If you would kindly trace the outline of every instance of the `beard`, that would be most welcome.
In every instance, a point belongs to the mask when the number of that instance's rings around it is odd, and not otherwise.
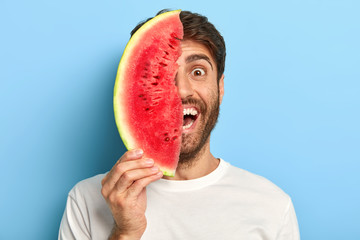
[[[197,157],[204,147],[209,138],[210,134],[214,128],[217,122],[219,114],[219,108],[220,104],[219,97],[219,88],[217,94],[214,94],[210,97],[211,101],[208,106],[202,101],[195,99],[191,98],[183,101],[182,104],[188,104],[193,105],[200,109],[201,117],[200,121],[196,123],[197,125],[198,131],[182,135],[182,141],[180,154],[179,159],[179,165],[183,168],[190,167],[194,161],[196,161]]]

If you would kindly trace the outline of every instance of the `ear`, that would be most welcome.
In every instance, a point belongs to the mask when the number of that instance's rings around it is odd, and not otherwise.
[[[221,105],[224,94],[224,74],[222,74],[221,78],[220,78],[218,86],[219,86],[219,97],[220,103]]]

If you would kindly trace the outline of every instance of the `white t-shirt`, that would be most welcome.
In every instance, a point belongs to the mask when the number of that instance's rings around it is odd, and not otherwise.
[[[182,181],[169,180],[161,179],[150,184],[147,188],[147,207],[146,211],[147,227],[141,239],[146,240],[242,240],[300,240],[296,216],[290,197],[268,180],[233,166],[221,159],[218,167],[208,175],[197,179]],[[59,239],[63,240],[74,239],[107,239],[111,232],[114,222],[111,212],[101,194],[101,181],[105,174],[102,174],[79,182],[69,193],[66,208],[61,223],[59,234]]]

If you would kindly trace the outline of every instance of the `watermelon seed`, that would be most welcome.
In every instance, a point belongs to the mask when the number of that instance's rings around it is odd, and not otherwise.
[[[169,141],[170,139],[171,138],[167,137],[166,136],[165,141]]]
[[[176,49],[172,46],[174,45],[168,44],[169,47],[173,49]]]
[[[174,136],[172,139],[173,141],[177,139],[177,136]]]
[[[178,35],[174,32],[173,32],[169,35],[172,37],[176,39],[180,39],[176,36]]]
[[[175,134],[178,130],[179,129],[174,129]]]
[[[144,109],[147,111],[149,111],[151,109],[147,107],[147,108]]]
[[[165,51],[164,51],[166,55],[169,55],[169,52]]]
[[[176,45],[177,44],[177,40],[171,39],[169,39],[169,41],[171,44],[175,44]]]
[[[168,133],[164,133],[164,136],[168,136]]]
[[[157,75],[152,77],[155,77],[153,78],[160,79],[160,76]]]
[[[166,67],[168,65],[162,62],[158,63],[163,67]]]
[[[142,94],[139,95],[140,99],[141,98],[145,96]]]
[[[158,82],[155,82],[151,83],[152,85],[157,86],[158,84]]]

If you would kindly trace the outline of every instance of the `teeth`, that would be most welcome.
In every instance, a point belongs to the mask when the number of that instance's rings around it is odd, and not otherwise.
[[[183,125],[183,130],[190,128],[194,122],[193,119],[190,123],[184,126]]]
[[[194,116],[198,114],[197,110],[194,108],[184,108],[183,111],[183,115],[186,116],[186,115],[190,115]],[[189,129],[192,126],[194,122],[194,120],[191,120],[188,124],[183,126],[183,130]]]
[[[183,110],[183,115],[197,115],[198,113],[196,109],[192,108],[188,108]]]

